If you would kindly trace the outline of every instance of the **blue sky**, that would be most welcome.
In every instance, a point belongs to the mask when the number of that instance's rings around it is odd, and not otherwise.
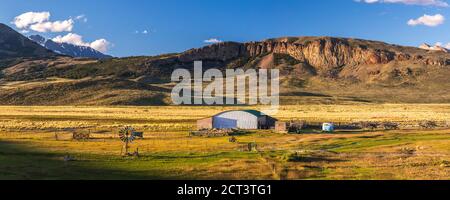
[[[353,0],[144,0],[124,1],[98,0],[94,1],[82,0],[0,0],[0,22],[7,24],[26,35],[38,33],[48,38],[62,37],[70,33],[82,36],[83,45],[92,45],[95,40],[104,39],[108,42],[106,53],[116,56],[151,55],[181,51],[206,45],[205,40],[214,39],[225,41],[252,41],[285,36],[328,36],[351,37],[384,41],[397,44],[415,46],[425,42],[433,44],[440,41],[443,45],[450,43],[450,7],[446,5],[446,0],[359,0],[364,2]],[[37,32],[29,27],[18,28],[13,22],[16,17],[27,12],[47,12],[51,15],[41,23],[71,20],[71,30],[41,30]]]

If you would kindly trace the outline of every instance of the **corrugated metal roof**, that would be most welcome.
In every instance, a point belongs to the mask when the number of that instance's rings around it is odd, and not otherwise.
[[[216,116],[231,112],[246,112],[253,115],[257,117],[266,116],[265,114],[259,111],[255,110],[229,110],[231,111],[227,111],[219,113],[213,116]]]

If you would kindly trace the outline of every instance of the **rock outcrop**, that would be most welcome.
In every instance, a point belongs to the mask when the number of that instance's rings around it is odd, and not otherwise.
[[[352,39],[324,37],[301,37],[299,38],[289,38],[273,39],[260,42],[239,43],[231,42],[227,42],[215,44],[201,48],[187,51],[179,55],[179,59],[184,62],[191,62],[195,60],[219,60],[224,61],[247,57],[253,58],[267,55],[272,53],[289,55],[291,57],[302,63],[306,63],[314,67],[318,70],[328,70],[345,66],[387,64],[391,62],[410,62],[419,63],[425,65],[433,65],[442,66],[447,65],[450,61],[450,55],[439,53],[446,53],[443,51],[429,52],[422,49],[410,47],[403,47],[380,42]]]

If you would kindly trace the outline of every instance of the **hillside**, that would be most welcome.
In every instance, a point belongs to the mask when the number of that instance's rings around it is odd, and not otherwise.
[[[50,67],[40,72],[48,76],[55,76],[80,78],[103,75],[110,75],[123,78],[136,78],[142,76],[153,76],[167,81],[173,69],[180,68],[191,69],[194,60],[203,60],[205,68],[215,67],[221,69],[242,67],[247,68],[278,68],[286,75],[307,75],[335,79],[343,79],[361,82],[377,82],[390,81],[400,77],[406,78],[417,77],[425,71],[438,70],[447,71],[450,64],[450,54],[443,52],[431,51],[410,47],[405,47],[373,41],[340,38],[322,37],[302,37],[298,38],[287,38],[268,40],[261,42],[239,43],[229,42],[216,44],[197,49],[193,49],[179,54],[171,54],[152,57],[140,57],[118,58],[102,61],[86,65],[78,65],[68,69],[56,70]]]
[[[5,56],[0,59],[1,78],[0,83],[0,100],[2,104],[17,105],[159,105],[170,104],[169,98],[171,89],[170,76],[174,69],[179,68],[192,69],[194,60],[203,60],[205,70],[213,67],[223,70],[230,68],[276,68],[281,70],[281,87],[282,103],[291,104],[323,103],[327,104],[340,103],[446,103],[450,102],[450,54],[442,51],[435,51],[389,44],[381,42],[356,39],[325,37],[293,37],[270,39],[264,41],[243,43],[229,42],[215,44],[179,53],[156,56],[119,58],[113,58],[104,60],[80,59],[56,56],[19,34],[14,40],[9,37],[8,41],[22,41],[23,50],[10,44],[1,46],[2,52],[9,51],[8,58],[14,58],[16,62],[5,62]],[[1,35],[2,40],[7,37]]]
[[[0,58],[1,60],[20,57],[32,57],[36,58],[43,57],[55,56],[56,54],[37,44],[31,41],[27,38],[22,35],[4,24],[0,23]]]

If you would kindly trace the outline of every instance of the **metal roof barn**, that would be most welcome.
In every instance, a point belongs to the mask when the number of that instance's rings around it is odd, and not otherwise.
[[[276,119],[275,119],[260,112],[255,110],[239,110],[237,111],[229,111],[220,113],[212,117],[212,128],[223,129],[267,129],[273,127],[275,124]]]

